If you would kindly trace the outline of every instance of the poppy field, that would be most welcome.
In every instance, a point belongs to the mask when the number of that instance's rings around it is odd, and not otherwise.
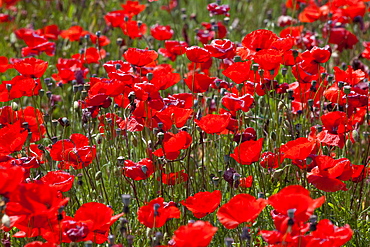
[[[309,247],[370,246],[370,14],[370,0],[232,0],[109,0],[0,0],[0,209],[1,226],[0,237],[2,246],[51,247],[63,246],[156,247],[204,247],[208,246],[245,247]]]

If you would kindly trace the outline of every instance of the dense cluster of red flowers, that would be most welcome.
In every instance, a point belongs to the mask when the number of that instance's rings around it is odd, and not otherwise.
[[[360,31],[366,31],[362,21],[369,9],[363,0],[341,0],[325,1],[287,0],[285,7],[299,12],[297,19],[285,14],[278,19],[278,26],[282,28],[279,35],[267,29],[258,29],[247,34],[240,41],[231,41],[227,37],[229,26],[220,21],[202,23],[195,35],[196,44],[192,44],[184,28],[182,40],[172,40],[177,37],[173,26],[157,24],[150,26],[137,19],[149,5],[129,0],[121,5],[121,9],[105,12],[104,21],[108,30],[118,29],[128,42],[120,40],[121,58],[115,61],[106,50],[111,43],[109,38],[100,32],[93,33],[78,25],[73,25],[63,31],[55,24],[38,29],[17,28],[13,36],[25,43],[20,52],[21,58],[0,57],[0,73],[17,73],[0,84],[0,102],[10,103],[0,108],[0,194],[4,199],[2,230],[13,233],[14,238],[41,238],[24,246],[56,246],[60,244],[91,241],[98,244],[106,243],[115,222],[128,211],[126,201],[124,213],[115,214],[111,206],[96,202],[82,203],[72,217],[66,214],[70,199],[66,195],[73,187],[77,172],[86,173],[91,166],[99,166],[99,145],[103,139],[126,138],[130,134],[150,137],[151,141],[145,142],[145,151],[131,157],[122,157],[118,163],[120,176],[134,189],[137,181],[158,183],[161,189],[158,196],[139,207],[136,213],[137,221],[147,228],[160,228],[172,221],[180,222],[183,213],[187,213],[197,219],[179,227],[166,245],[154,246],[197,247],[208,246],[219,229],[216,224],[229,230],[239,227],[252,227],[263,210],[271,209],[270,213],[274,226],[273,230],[258,229],[258,235],[270,246],[342,246],[352,238],[353,232],[349,225],[337,227],[328,219],[318,220],[313,212],[325,203],[326,197],[311,198],[309,188],[324,192],[346,191],[369,178],[370,170],[368,157],[360,164],[345,157],[349,144],[361,144],[358,137],[361,126],[369,126],[370,97],[369,90],[370,70],[361,61],[370,61],[370,41],[364,41],[362,51],[350,66],[341,66],[332,59],[343,51],[361,45],[354,31],[348,29],[349,24],[358,25]],[[208,151],[202,150],[209,138],[229,138],[229,146],[220,175],[232,191],[244,192],[228,196],[221,190],[195,192],[182,197],[178,202],[166,202],[162,187],[189,186],[196,174],[208,169],[207,164],[194,168],[198,158],[190,155],[198,147],[197,155],[204,161]],[[255,166],[267,173],[285,167],[286,163],[292,163],[306,188],[299,185],[290,185],[269,194],[268,198],[254,196],[242,191],[254,186],[254,175],[241,176],[230,164],[237,166]],[[277,108],[287,120],[306,118],[310,132],[301,132],[299,120],[289,122],[286,130],[289,141],[276,141],[269,132],[268,122],[258,130],[260,119],[258,108],[263,106],[258,100],[264,97],[274,100]],[[69,119],[65,117],[49,121],[55,105],[61,98],[50,91],[53,86],[62,88],[70,85],[82,95],[72,104],[86,132],[82,134],[71,131]],[[65,44],[85,44],[78,53],[58,57],[53,65],[43,57],[55,55],[61,38]],[[230,16],[231,7],[217,2],[206,5],[210,16]],[[139,48],[130,46],[133,40],[146,40],[148,35],[163,47],[154,46]],[[305,30],[301,23],[322,22],[320,31]],[[171,12],[178,4],[178,0],[171,0],[161,9]],[[0,7],[14,8],[18,0],[0,1]],[[91,76],[94,64],[105,73]],[[63,127],[63,134],[57,137],[54,127],[58,124]],[[47,104],[38,103],[37,97],[43,98],[46,90]],[[0,15],[0,22],[11,21],[10,17]],[[21,107],[23,101],[32,102],[32,106]],[[182,161],[190,158],[195,160],[184,165]],[[51,77],[44,80],[44,86],[41,78],[48,73]],[[179,58],[186,63],[178,69]],[[255,121],[254,129],[246,119]],[[285,119],[276,119],[283,124]],[[215,213],[213,220],[208,215]],[[215,182],[219,178],[212,174]]]

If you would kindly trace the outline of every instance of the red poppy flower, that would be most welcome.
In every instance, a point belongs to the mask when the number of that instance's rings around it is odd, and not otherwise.
[[[234,57],[235,55],[235,44],[229,40],[225,39],[226,40],[217,39],[215,40],[214,40],[208,45],[204,45],[204,46],[211,54],[211,56],[220,59],[224,59],[228,58],[230,59]]]
[[[150,32],[151,30],[151,35],[152,35],[154,39],[159,40],[167,40],[171,39],[174,33],[174,32],[169,25],[165,26],[160,25],[156,24],[157,25],[152,26]]]
[[[102,244],[107,241],[111,225],[119,219],[124,213],[118,214],[113,216],[114,211],[109,207],[101,203],[94,202],[90,202],[82,205],[76,212],[74,218],[70,217],[66,217],[62,224],[62,231],[61,237],[63,238],[63,242],[67,242],[68,243],[72,242],[91,241],[98,244]],[[57,239],[59,242],[60,235]],[[56,229],[60,230],[60,226]]]
[[[231,117],[230,114],[218,115],[213,114],[209,114],[207,115],[202,117],[200,120],[194,119],[194,122],[205,132],[209,134],[220,133],[224,131],[228,125]]]
[[[163,124],[163,130],[167,131],[168,130],[175,124],[176,128],[180,128],[184,126],[186,122],[190,117],[193,113],[193,109],[186,109],[174,106],[170,106],[165,109],[159,112],[155,115]]]
[[[254,102],[254,99],[252,95],[248,94],[244,94],[243,96],[239,97],[235,97],[235,95],[233,94],[226,94],[222,99],[222,105],[224,106],[231,111],[236,111],[240,110],[244,112],[248,112],[251,106]]]
[[[334,28],[330,28],[329,34],[329,38],[328,42],[331,44],[335,44],[338,51],[342,51],[344,49],[352,49],[354,45],[356,45],[358,41],[357,37],[354,34],[342,27],[332,27]]]
[[[284,161],[284,157],[282,155],[273,153],[274,152],[264,152],[263,154],[262,152],[261,158],[260,165],[265,168],[268,169],[273,169],[278,168],[280,164]]]
[[[96,149],[95,145],[93,146],[89,146],[89,141],[87,137],[81,134],[72,134],[69,139],[60,140],[55,143],[52,147],[50,151],[50,155],[53,160],[57,161],[61,161],[58,167],[63,167],[63,169],[67,169],[71,166],[76,169],[81,169],[91,164],[96,155]]]
[[[195,63],[204,63],[208,61],[211,57],[211,55],[209,51],[203,48],[197,46],[193,46],[191,47],[187,47],[186,50],[186,55],[189,60]]]
[[[174,185],[182,183],[187,181],[189,176],[188,175],[188,174],[183,171],[185,170],[181,170],[181,171],[170,173],[167,174],[163,172],[161,178],[158,178],[158,181],[160,181],[164,184],[169,185]]]
[[[127,21],[124,21],[120,26],[123,33],[128,36],[132,39],[141,38],[146,33],[147,29],[147,27],[145,23],[140,23],[140,25],[137,21],[131,20]]]
[[[4,196],[8,198],[12,192],[17,190],[18,187],[24,179],[24,175],[25,171],[22,167],[18,166],[6,167],[0,166],[0,195]]]
[[[133,1],[129,0],[124,4],[121,4],[122,9],[131,17],[132,17],[139,14],[140,13],[145,10],[146,6],[145,4],[141,4],[137,1]]]
[[[201,221],[195,221],[194,223],[190,223],[185,226],[180,226],[174,233],[172,240],[175,244],[176,247],[205,247],[209,245],[214,235],[218,229],[217,227],[213,227],[209,222]]]
[[[36,183],[21,184],[18,188],[18,191],[12,196],[7,204],[6,213],[9,216],[17,216],[12,224],[21,231],[16,234],[16,236],[29,237],[35,237],[40,235],[42,231],[49,229],[51,224],[57,223],[57,217],[58,210],[61,206],[65,206],[69,199],[70,198],[61,198],[57,190],[46,184],[34,182]]]
[[[154,167],[153,163],[150,159],[146,158],[145,158],[136,163],[130,160],[125,160],[124,163],[123,171],[125,176],[129,177],[132,179],[137,181],[146,179],[151,175],[154,173]]]
[[[267,71],[276,70],[279,68],[282,61],[283,56],[283,52],[275,49],[263,49],[259,51],[253,56],[254,61],[260,65],[261,69],[263,69]]]
[[[60,36],[64,39],[69,39],[71,41],[79,41],[81,36],[83,35],[83,31],[84,31],[82,27],[78,26],[71,26],[69,29],[61,31]]]
[[[348,124],[348,119],[346,113],[338,111],[334,112],[330,112],[325,114],[321,116],[321,120],[323,124],[323,130],[317,135],[317,139],[322,143],[327,145],[336,146],[343,149],[345,142],[345,133],[352,129]]]
[[[207,192],[199,192],[197,193],[193,196],[188,197],[187,199],[180,202],[183,205],[189,210],[191,211],[196,218],[200,219],[213,212],[220,204],[222,196],[221,191],[217,190],[216,190],[212,192],[205,191]]]
[[[280,147],[280,151],[283,155],[284,158],[295,159],[300,159],[302,160],[307,158],[314,150],[316,146],[316,142],[310,141],[306,137],[302,137],[297,139],[296,140],[290,141]]]
[[[165,156],[168,159],[173,160],[177,158],[180,153],[180,150],[188,148],[192,142],[192,138],[190,134],[185,131],[181,131],[176,134],[174,134],[170,132],[168,132],[164,134],[164,138],[162,144],[163,148],[156,150],[153,154],[159,157]]]
[[[80,53],[76,54],[73,55],[72,58],[78,59],[82,61],[82,63],[86,63],[88,64],[95,63],[99,63],[99,60],[102,60],[106,55],[106,51],[103,49],[98,50],[97,48],[93,47],[88,47],[81,55]]]
[[[177,57],[178,56],[184,54],[188,45],[186,42],[182,41],[166,40],[165,43],[165,48],[160,48],[158,49],[158,53],[165,57],[169,58],[171,61],[175,61]]]
[[[242,143],[234,149],[234,153],[230,154],[230,157],[234,158],[237,162],[243,165],[249,165],[259,160],[262,149],[264,139],[262,138],[261,138],[256,141],[252,140],[246,141]]]
[[[151,83],[155,85],[158,89],[159,90],[164,90],[178,83],[181,79],[181,77],[179,73],[173,73],[173,68],[168,64],[163,64],[156,66],[152,72],[153,76],[153,77],[150,82]]]
[[[123,23],[125,19],[128,15],[127,14],[124,10],[117,10],[109,12],[104,16],[105,21],[108,26],[115,27],[120,27]]]
[[[251,195],[247,194],[238,194],[232,198],[229,202],[221,206],[217,213],[217,217],[221,224],[228,229],[232,229],[236,228],[240,224],[246,222],[251,222],[255,220],[267,204],[266,200],[261,198],[257,199]]]
[[[0,57],[0,73],[3,73],[9,69],[13,68],[13,65],[11,64],[9,64],[8,59],[7,57],[1,56]]]
[[[251,61],[247,61],[249,62],[237,62],[231,65],[221,73],[224,73],[222,74],[234,81],[235,83],[240,84],[249,79],[250,77],[249,73],[251,65]]]
[[[268,49],[271,48],[271,44],[278,39],[278,36],[271,31],[263,29],[259,29],[252,32],[248,34],[243,38],[242,43],[243,47],[249,51],[250,55],[253,55],[260,50],[264,49]]]
[[[312,199],[310,196],[310,191],[299,185],[291,185],[284,188],[277,193],[273,195],[268,198],[268,202],[271,206],[275,208],[276,211],[281,214],[287,216],[287,212],[292,209],[295,210],[294,215],[294,220],[300,222],[306,222],[313,213],[315,209],[321,206],[325,201],[325,195],[317,199]]]
[[[240,178],[239,183],[239,187],[242,188],[250,188],[252,186],[253,182],[253,177],[251,174],[250,176],[242,178]]]
[[[140,207],[137,213],[139,222],[150,228],[159,228],[163,226],[169,219],[174,218],[180,218],[180,210],[176,207],[174,202],[164,202],[164,199],[161,197],[154,199],[148,203],[144,206]]]
[[[275,230],[270,231],[266,230],[261,230],[259,233],[266,242],[271,246],[281,246],[282,242],[286,243],[286,246],[298,246],[303,244],[306,239],[301,237],[309,230],[309,224],[307,223],[294,221],[292,225],[287,223],[291,220],[288,216],[279,213],[275,210],[271,210],[271,215],[273,219],[275,227]]]
[[[69,191],[72,188],[75,176],[63,171],[49,171],[45,176],[41,178],[41,181],[47,184],[52,187],[56,188],[58,191],[65,192]]]
[[[331,54],[331,50],[330,46],[326,45],[326,46],[322,48],[316,47],[318,46],[313,47],[310,51],[310,54],[314,61],[318,63],[326,63],[330,58]]]
[[[342,227],[338,227],[334,225],[333,225],[331,221],[327,219],[323,219],[318,222],[316,226],[316,230],[310,233],[311,238],[309,242],[309,246],[317,246],[323,243],[327,244],[327,246],[338,247],[345,245],[352,237],[353,236],[353,232],[348,224]]]
[[[16,121],[14,124],[10,124],[0,129],[0,155],[4,156],[12,153],[21,150],[23,145],[27,139],[28,133],[25,129],[21,127],[21,125],[20,121]]]
[[[22,48],[22,57],[39,55],[41,52],[45,52],[46,55],[50,56],[54,56],[56,47],[56,43],[50,42],[45,38],[38,35],[34,33],[31,34],[24,37],[25,44],[29,47],[26,47]]]
[[[48,66],[48,62],[38,59],[31,57],[33,58],[26,58],[19,61],[13,64],[14,68],[22,75],[26,77],[39,78],[43,75],[46,70]]]
[[[184,80],[189,89],[194,93],[202,93],[206,92],[209,88],[209,87],[214,80],[216,78],[210,77],[206,76],[208,75],[200,74],[192,74],[185,78]]]
[[[230,6],[228,5],[220,5],[216,3],[211,3],[207,5],[207,9],[210,13],[210,16],[217,15],[221,15],[230,16],[229,12],[230,8]]]
[[[23,109],[17,111],[13,111],[10,106],[0,108],[0,123],[4,126],[11,124],[19,120],[22,123],[26,122],[28,124],[24,127],[32,133],[31,142],[35,142],[40,140],[46,132],[44,124],[43,117],[41,111],[33,107],[29,106]]]
[[[25,246],[24,244],[24,247],[57,247],[57,244],[49,242],[44,242],[46,243],[39,241],[34,241],[29,243],[28,242]]]
[[[363,42],[363,45],[365,49],[364,50],[361,54],[361,58],[362,57],[366,59],[370,60],[370,42]]]
[[[36,33],[50,40],[57,40],[59,35],[62,32],[58,29],[60,28],[56,25],[49,25],[37,30],[36,29]]]
[[[129,48],[123,55],[126,60],[127,61],[131,64],[140,67],[142,67],[149,64],[153,62],[157,59],[158,55],[158,53],[157,52],[153,50],[149,50],[145,49],[146,50],[135,48]]]
[[[7,81],[3,81],[3,82],[0,86],[0,102],[5,102],[9,101],[13,99],[20,98],[24,96],[29,96],[38,95],[39,91],[42,87],[41,88],[41,83],[39,79],[34,79],[29,77],[21,76],[17,76],[12,79],[13,80]],[[6,85],[8,84],[9,86]]]
[[[348,66],[346,70],[345,71],[340,69],[339,67],[334,67],[334,71],[335,79],[338,83],[340,81],[345,82],[352,86],[354,86],[361,82],[362,80],[366,78],[366,73],[360,69],[355,70],[351,67],[353,66]]]
[[[346,181],[350,179],[354,176],[357,176],[356,171],[357,166],[353,166],[349,160],[345,158],[339,159],[336,160],[328,156],[321,155],[315,157],[314,161],[316,165],[307,176],[308,182],[312,184],[317,188],[324,191],[329,192],[335,192],[339,190],[347,191],[346,184],[341,181],[342,180]]]

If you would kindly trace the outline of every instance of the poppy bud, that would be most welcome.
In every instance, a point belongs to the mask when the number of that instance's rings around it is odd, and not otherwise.
[[[212,180],[212,184],[213,182],[214,186],[218,186],[220,178],[219,180],[219,177],[213,177]]]
[[[329,83],[330,84],[331,84],[334,78],[333,75],[329,75],[327,79]]]
[[[295,60],[298,56],[299,54],[299,52],[297,50],[292,50],[292,53]]]
[[[230,20],[230,18],[229,17],[225,17],[223,20],[224,24],[227,25],[228,25],[228,24]]]
[[[313,99],[309,99],[308,101],[308,105],[311,107],[312,107],[314,103]]]
[[[358,142],[359,140],[359,134],[357,130],[353,130],[352,132],[352,136],[355,141]]]
[[[103,172],[99,171],[95,174],[95,180],[100,180],[102,177],[102,173]]]
[[[146,76],[149,81],[151,81],[153,78],[153,73],[147,73],[147,75]]]
[[[317,227],[317,217],[316,215],[312,215],[310,218],[310,231],[316,231]]]
[[[102,37],[101,36],[101,31],[98,31],[95,33],[98,38]]]
[[[48,114],[47,114],[43,115],[43,117],[45,122],[49,122],[50,120],[50,115]]]
[[[249,228],[248,227],[244,227],[242,230],[242,232],[240,236],[242,240],[248,240],[248,242],[251,238],[249,231]]]
[[[122,166],[124,163],[125,158],[123,156],[119,156],[117,159],[117,161],[118,165]]]
[[[351,86],[347,86],[349,85],[345,86],[344,85],[344,90],[343,90],[345,94],[347,94],[348,95],[351,91]]]
[[[328,74],[324,72],[324,73],[321,74],[321,78],[324,80]]]
[[[52,95],[53,94],[49,91],[47,91],[46,94],[47,98],[50,99]]]
[[[225,163],[229,163],[231,158],[230,157],[229,155],[224,155],[224,161]]]
[[[234,239],[232,238],[227,238],[229,237],[225,238],[225,241],[224,239],[226,247],[232,247],[232,245],[234,241]]]
[[[311,157],[307,157],[306,160],[306,164],[309,165],[312,163],[313,159]]]
[[[287,90],[288,94],[288,99],[290,100],[294,100],[293,93],[295,92],[291,89],[289,89]]]
[[[83,90],[81,93],[81,99],[84,100],[87,96],[87,91]]]
[[[128,94],[129,101],[130,99],[130,104],[133,104],[136,97],[135,93],[136,92],[132,91]]]
[[[282,68],[282,70],[281,71],[283,76],[287,76],[286,75],[288,71],[288,69],[286,68]]]
[[[79,85],[73,85],[73,92],[76,93],[80,90],[77,89],[79,89]]]
[[[9,92],[11,90],[12,86],[12,84],[6,84],[6,88]]]
[[[28,129],[29,127],[29,123],[28,122],[24,122],[23,121],[22,126],[24,129]]]
[[[319,125],[317,127],[316,125],[316,130],[320,133],[323,129],[323,127]]]
[[[108,239],[109,246],[113,245],[115,241],[115,236],[114,235],[110,235],[109,234]]]
[[[57,127],[58,125],[58,120],[54,119],[50,121],[52,122],[50,123],[54,126],[52,127]],[[55,136],[55,138],[56,138],[56,137]]]
[[[148,169],[146,165],[143,165],[141,168],[142,171],[145,175],[147,173]]]
[[[262,77],[263,77],[264,73],[264,71],[265,70],[262,69],[258,70],[259,76]]]
[[[40,89],[39,92],[39,94],[37,94],[41,97],[43,97],[45,94],[45,90],[44,89]]]
[[[156,203],[153,205],[154,212],[154,216],[158,216],[158,209],[160,208],[160,204]]]
[[[156,232],[155,234],[154,241],[155,239],[155,244],[158,245],[159,245],[163,237],[163,234],[160,232]]]
[[[339,81],[338,84],[338,86],[340,89],[344,87],[344,82],[343,81]]]
[[[91,241],[86,241],[85,243],[85,247],[93,247],[93,242]]]
[[[259,65],[260,64],[254,64],[252,65],[252,69],[254,72],[258,71]]]
[[[2,217],[1,221],[4,226],[9,228],[11,223],[10,217],[8,215],[4,214]]]
[[[240,56],[235,56],[234,58],[234,62],[241,62],[242,60]]]
[[[134,236],[132,235],[128,235],[126,239],[127,239],[127,242],[129,246],[132,246],[134,238]]]
[[[296,211],[295,207],[294,209],[289,209],[287,210],[287,214],[289,218],[294,219],[294,214]]]
[[[162,142],[164,138],[164,133],[160,132],[157,134],[157,137],[158,141]]]
[[[78,184],[80,186],[84,185],[83,184],[82,177],[83,176],[81,173],[77,175],[78,179],[77,185]]]
[[[90,84],[88,83],[86,83],[83,85],[84,89],[84,90],[89,91],[90,87]]]
[[[263,192],[259,192],[257,196],[259,199],[263,199],[265,197]]]
[[[60,126],[66,127],[70,126],[70,122],[69,122],[68,118],[64,117],[60,118],[59,117],[58,122],[62,125]]]

